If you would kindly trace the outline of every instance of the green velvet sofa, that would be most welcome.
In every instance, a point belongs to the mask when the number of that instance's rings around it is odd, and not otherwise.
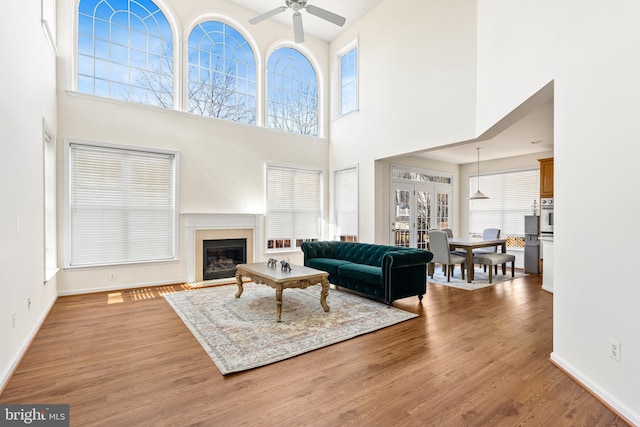
[[[391,305],[394,300],[417,295],[420,300],[426,292],[427,274],[427,265],[434,256],[431,252],[424,250],[364,243],[335,241],[303,242],[302,249],[304,256],[304,265],[316,269],[329,272],[328,280],[331,284],[348,289],[364,296],[381,301]]]

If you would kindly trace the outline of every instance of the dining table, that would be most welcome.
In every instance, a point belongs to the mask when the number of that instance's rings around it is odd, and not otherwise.
[[[501,252],[506,253],[506,246],[507,240],[506,238],[492,239],[486,239],[467,237],[454,237],[449,239],[449,244],[452,249],[461,249],[465,250],[466,254],[467,282],[471,283],[474,278],[474,265],[472,261],[473,257],[473,250],[475,249],[491,247],[501,247]]]

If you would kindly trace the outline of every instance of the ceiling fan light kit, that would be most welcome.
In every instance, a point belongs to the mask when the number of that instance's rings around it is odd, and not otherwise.
[[[263,13],[249,20],[252,25],[254,25],[283,12],[290,8],[294,11],[293,16],[294,39],[296,43],[300,43],[304,42],[304,32],[302,20],[302,16],[300,10],[304,9],[309,13],[334,24],[342,27],[347,19],[324,9],[308,4],[308,0],[285,0],[287,6],[281,6],[275,9]]]

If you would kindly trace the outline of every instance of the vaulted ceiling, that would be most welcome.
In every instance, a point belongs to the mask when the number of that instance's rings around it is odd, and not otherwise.
[[[477,147],[482,147],[481,160],[488,160],[553,151],[553,92],[552,87],[549,93],[542,93],[538,100],[533,99],[526,102],[519,109],[475,140],[458,143],[437,149],[413,154],[424,157],[459,164],[472,163],[476,161]],[[348,27],[379,5],[384,0],[306,0],[308,4],[330,11],[346,18],[345,26],[340,27],[302,10],[304,29],[305,33],[325,41],[330,42]],[[285,5],[287,0],[228,0],[253,12],[256,16]],[[289,9],[270,18],[285,25],[292,27],[293,10]]]

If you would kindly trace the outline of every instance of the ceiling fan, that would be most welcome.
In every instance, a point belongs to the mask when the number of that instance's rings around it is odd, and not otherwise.
[[[285,0],[287,6],[282,6],[259,15],[249,20],[250,23],[254,25],[280,13],[281,13],[290,8],[294,11],[293,18],[294,39],[296,43],[300,43],[304,42],[304,33],[302,21],[301,9],[305,9],[309,13],[339,26],[343,26],[346,20],[345,18],[321,8],[308,4],[308,0]]]

